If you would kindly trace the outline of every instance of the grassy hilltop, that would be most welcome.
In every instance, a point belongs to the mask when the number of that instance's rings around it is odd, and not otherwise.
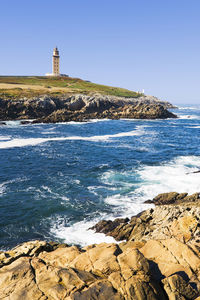
[[[29,97],[37,96],[47,94],[54,96],[58,96],[64,94],[80,93],[88,95],[94,93],[99,93],[105,95],[110,95],[122,97],[129,97],[136,98],[142,95],[139,93],[122,88],[114,87],[92,83],[78,78],[64,77],[56,77],[34,76],[0,76],[0,97],[5,98],[10,98]]]

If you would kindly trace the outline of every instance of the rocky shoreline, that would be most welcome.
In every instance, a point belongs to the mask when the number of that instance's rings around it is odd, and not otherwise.
[[[176,118],[177,116],[169,111],[170,108],[174,108],[174,106],[168,102],[162,101],[152,96],[144,96],[136,98],[128,98],[111,96],[107,96],[96,94],[89,96],[78,94],[73,95],[63,95],[59,97],[42,96],[40,97],[17,99],[8,99],[0,98],[0,117],[1,125],[5,125],[5,121],[12,120],[23,120],[22,124],[31,123],[30,121],[23,121],[25,120],[34,119],[33,123],[49,123],[75,121],[84,121],[90,119],[100,119],[104,118],[113,119],[125,118],[138,119],[157,119]]]
[[[93,229],[114,237],[119,243],[108,244],[104,243],[87,246],[83,248],[61,244],[42,241],[31,241],[20,245],[11,250],[0,253],[0,299],[6,299],[19,300],[24,299],[28,300],[63,299],[89,299],[141,300],[160,299],[165,300],[200,299],[200,199],[199,192],[189,196],[185,193],[180,194],[174,193],[161,194],[153,199],[155,206],[130,219],[117,219],[113,221],[102,221],[95,225]]]

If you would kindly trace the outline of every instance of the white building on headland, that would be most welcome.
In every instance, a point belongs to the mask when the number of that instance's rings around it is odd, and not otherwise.
[[[69,76],[65,74],[60,74],[60,59],[59,52],[57,47],[55,47],[53,51],[52,62],[52,73],[46,73],[46,76],[54,76],[52,77],[56,76],[54,77],[63,76]]]

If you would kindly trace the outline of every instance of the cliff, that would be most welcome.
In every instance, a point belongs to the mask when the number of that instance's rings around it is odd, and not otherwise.
[[[169,102],[161,101],[155,97],[121,88],[97,84],[77,78],[65,77],[18,76],[0,76],[0,121],[24,119],[36,119],[35,122],[52,122],[75,121],[82,121],[93,118],[108,118],[112,119],[125,118],[146,118],[150,119],[175,117],[176,116],[166,110],[173,107]]]
[[[130,98],[111,96],[96,94],[88,96],[80,94],[76,94],[74,95],[63,95],[58,97],[43,96],[30,98],[14,99],[16,100],[0,98],[0,121],[13,120],[35,119],[35,123],[41,122],[48,123],[55,122],[78,121],[82,121],[94,118],[104,118],[115,119],[124,118],[147,119],[157,119],[173,118],[177,117],[166,109],[172,107],[171,103],[160,101],[155,97],[149,96],[143,96],[136,98]]]

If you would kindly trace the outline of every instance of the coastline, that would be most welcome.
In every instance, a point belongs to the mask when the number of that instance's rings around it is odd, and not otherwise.
[[[65,95],[54,97],[46,96],[17,99],[7,98],[9,99],[0,98],[0,125],[5,125],[5,121],[12,120],[22,120],[21,124],[38,123],[51,123],[75,121],[76,122],[83,122],[90,119],[118,119],[122,118],[135,119],[157,119],[176,118],[177,116],[167,110],[175,107],[168,102],[162,101],[152,96],[143,96],[136,98],[128,98],[102,95],[96,94],[89,96],[78,94],[73,95]],[[34,121],[29,122],[29,119],[34,119]]]
[[[100,299],[143,299],[171,299],[175,297],[185,299],[198,299],[199,295],[199,218],[199,199],[195,193],[190,202],[186,199],[185,203],[180,202],[188,195],[173,193],[173,198],[165,197],[170,201],[168,205],[160,205],[128,220],[128,219],[113,221],[119,226],[113,226],[113,231],[109,230],[106,234],[110,232],[117,239],[117,243],[108,243],[94,244],[82,247],[39,241],[26,242],[9,251],[1,252],[1,259],[2,265],[0,269],[3,278],[1,287],[2,291],[1,298],[7,293],[11,297],[21,297],[25,293],[25,299],[57,299]],[[131,240],[128,236],[131,231]],[[198,177],[198,173],[193,175]],[[170,120],[166,122],[175,122]],[[173,200],[181,200],[177,202]]]
[[[31,241],[17,246],[9,251],[0,253],[0,272],[1,276],[0,291],[1,298],[8,296],[14,299],[22,299],[22,294],[27,300],[52,299],[95,299],[132,299],[137,300],[164,299],[199,299],[200,281],[200,252],[199,248],[200,224],[199,218],[200,208],[200,200],[199,193],[192,195],[173,193],[165,193],[154,198],[155,207],[132,217],[131,220],[125,219],[117,219],[113,221],[101,221],[95,228],[114,237],[121,243],[105,243],[89,245],[83,248],[50,242],[40,241]]]

